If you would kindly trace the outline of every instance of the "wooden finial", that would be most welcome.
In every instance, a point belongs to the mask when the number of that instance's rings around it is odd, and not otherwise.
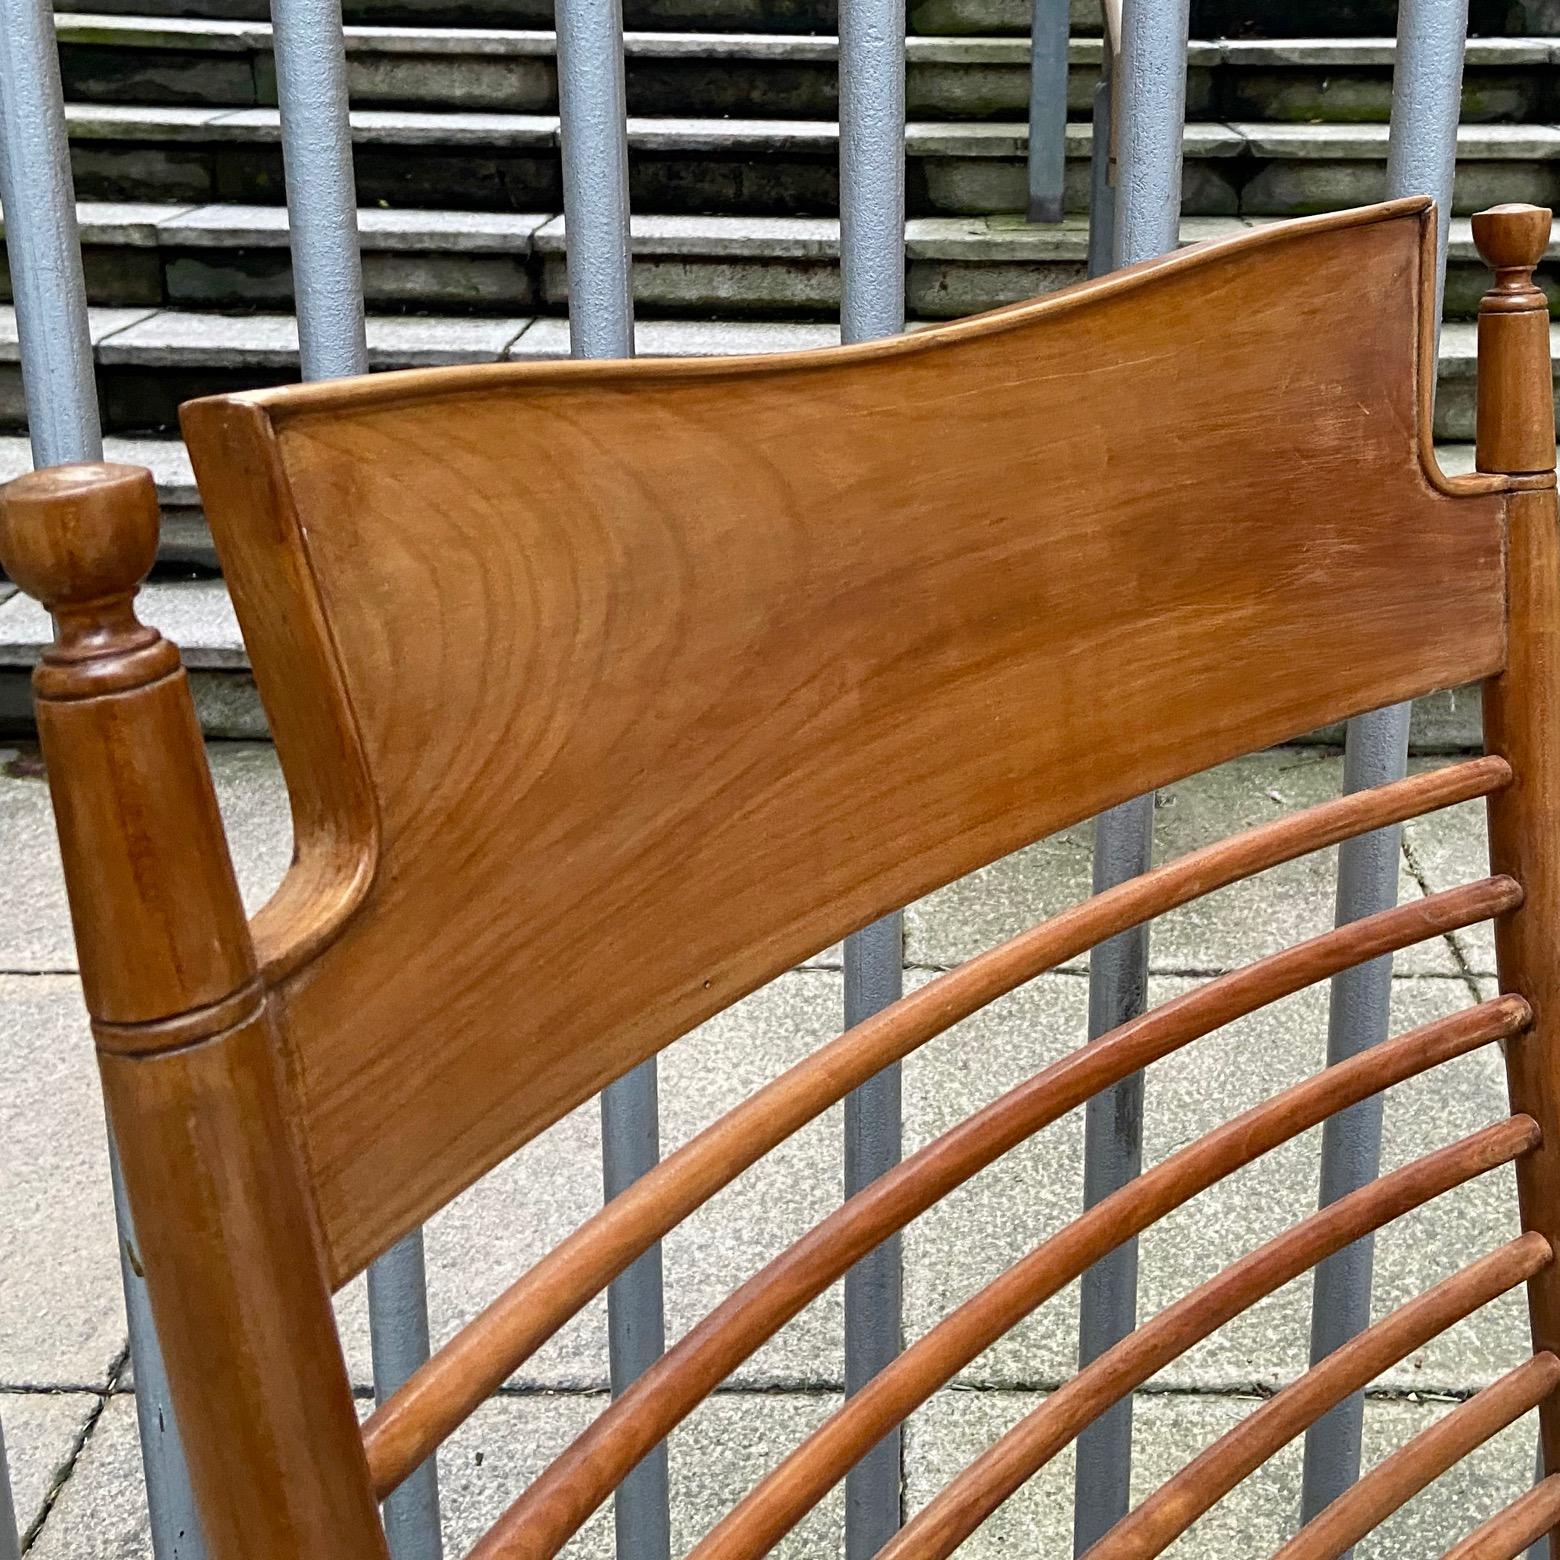
[[[1478,361],[1477,469],[1515,475],[1541,475],[1554,470],[1555,430],[1547,300],[1532,278],[1547,249],[1553,214],[1546,208],[1514,204],[1494,207],[1472,217],[1473,234],[1480,254],[1495,272],[1495,285],[1482,299],[1479,312]]]
[[[1532,273],[1544,256],[1551,230],[1552,214],[1549,209],[1523,204],[1502,204],[1476,214],[1472,219],[1473,236],[1480,254],[1497,274],[1497,292],[1505,293],[1524,290],[1531,282]]]
[[[168,673],[179,663],[176,650],[135,616],[133,597],[155,561],[159,530],[158,497],[151,474],[142,467],[106,463],[84,463],[37,470],[0,487],[0,563],[21,588],[45,605],[55,617],[57,635],[34,676],[39,696],[76,697],[134,687]]]
[[[102,1049],[156,1050],[203,1037],[230,1022],[229,1009],[253,1007],[254,958],[178,648],[136,617],[133,598],[156,558],[160,514],[151,473],[131,465],[88,463],[39,470],[0,487],[0,560],[11,577],[53,613],[57,635],[34,672],[35,713],[53,796],[85,994]]]

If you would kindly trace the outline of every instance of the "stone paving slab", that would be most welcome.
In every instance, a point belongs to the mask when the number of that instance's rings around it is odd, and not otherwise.
[[[906,1241],[906,1332],[915,1337],[1077,1214],[1081,1206],[1082,1112],[1074,1112],[1006,1156],[913,1225]],[[1144,1160],[1151,1165],[1207,1130],[1324,1065],[1327,995],[1317,988],[1199,1041],[1149,1070]],[[911,1058],[905,1072],[905,1146],[911,1150],[1080,1043],[1086,1019],[1086,981],[1058,975],[1032,984],[997,1010],[971,1019]],[[1141,1315],[1152,1314],[1211,1276],[1237,1253],[1272,1237],[1315,1206],[1320,1133],[1311,1132],[1208,1191],[1144,1235],[1140,1255]],[[1379,1315],[1516,1233],[1512,1178],[1502,1172],[1457,1191],[1389,1228],[1377,1238],[1376,1310]],[[1174,1388],[1276,1386],[1305,1369],[1310,1286],[1305,1278],[1258,1305],[1164,1371],[1157,1382]],[[1405,1084],[1387,1096],[1384,1162],[1388,1169],[1507,1114],[1502,1069],[1493,1049],[1448,1065],[1432,1079]],[[1481,1385],[1521,1357],[1526,1334],[1522,1304],[1516,1298],[1493,1305],[1406,1361],[1384,1379],[1407,1390]],[[1043,1387],[1068,1377],[1076,1363],[1077,1286],[1071,1286],[962,1372],[965,1382],[982,1386]],[[1402,1031],[1468,1004],[1471,996],[1459,982],[1427,979],[1396,982],[1394,1031]],[[1186,981],[1152,981],[1151,1001],[1165,1000],[1191,987]]]
[[[229,596],[222,580],[154,581],[143,587],[136,606],[144,620],[155,625],[180,647],[186,667],[195,670],[246,670],[248,663]],[[0,666],[32,665],[53,636],[48,615],[42,605],[29,596],[18,594],[0,607]]]
[[[1518,1422],[1426,1490],[1353,1551],[1358,1560],[1427,1560],[1531,1485],[1536,1424],[1531,1418]],[[1270,1554],[1297,1526],[1302,1448],[1296,1441],[1211,1511],[1163,1554],[1181,1560],[1212,1556],[1243,1560]],[[907,1436],[907,1507],[914,1512],[964,1464],[1042,1401],[1032,1394],[946,1393],[934,1400]],[[1204,1446],[1239,1422],[1256,1404],[1252,1400],[1227,1397],[1139,1395],[1134,1408],[1133,1502],[1140,1500]],[[973,1560],[1019,1555],[1052,1560],[1071,1554],[1071,1503],[1075,1462],[1070,1448],[1023,1488],[958,1553]],[[1372,1465],[1445,1412],[1445,1405],[1369,1402],[1365,1422],[1365,1464]]]
[[[0,876],[0,972],[75,971],[76,963],[47,787],[35,747],[0,746],[0,842],[7,868]],[[278,884],[291,856],[290,814],[273,749],[264,744],[218,743],[210,746],[215,784],[246,904],[254,911]]]
[[[491,1399],[456,1433],[439,1454],[445,1542],[449,1555],[461,1555],[534,1475],[590,1422],[606,1401],[601,1395],[547,1394]],[[718,1519],[735,1492],[747,1488],[838,1403],[834,1394],[725,1394],[704,1405],[671,1440],[674,1551],[681,1553]],[[111,1399],[30,1554],[36,1560],[152,1560],[144,1496],[140,1483],[133,1397],[123,1393]],[[836,1494],[775,1553],[787,1560],[802,1560],[839,1551],[843,1526],[841,1498]],[[612,1560],[611,1511],[603,1508],[564,1552],[572,1560]]]
[[[1488,836],[1484,803],[1475,801],[1452,808],[1434,820],[1415,820],[1405,827],[1407,854],[1413,868],[1433,891],[1488,874]],[[1477,975],[1486,977],[1495,975],[1493,928],[1486,923],[1457,932],[1452,939],[1458,957]]]
[[[0,1422],[4,1428],[6,1450],[19,1534],[25,1536],[41,1518],[46,1501],[70,1464],[78,1444],[102,1401],[96,1394],[59,1392],[22,1394],[0,1391]]]
[[[839,1402],[832,1394],[723,1394],[701,1408],[670,1440],[674,1552],[682,1553]],[[600,1410],[600,1397],[530,1395],[491,1400],[457,1433],[439,1455],[446,1553],[461,1554],[513,1497]],[[30,1553],[38,1560],[151,1560],[135,1439],[133,1399],[122,1394],[111,1399]],[[1414,1500],[1355,1552],[1362,1560],[1423,1560],[1521,1493],[1530,1484],[1535,1428],[1530,1416],[1505,1431]],[[1044,1401],[1040,1394],[948,1391],[939,1395],[912,1421],[906,1441],[906,1505],[913,1512],[1007,1428]],[[1239,1560],[1267,1553],[1297,1526],[1301,1450],[1297,1441],[1218,1505],[1166,1553],[1180,1560],[1213,1553]],[[1252,1398],[1143,1394],[1135,1400],[1134,1501],[1142,1498],[1205,1445],[1232,1428],[1258,1404]],[[1020,1555],[1051,1560],[1070,1554],[1073,1457],[1070,1448],[1032,1479],[959,1552],[973,1560]],[[1448,1404],[1375,1400],[1366,1405],[1365,1462],[1373,1464],[1447,1411]],[[842,1502],[838,1489],[773,1551],[784,1560],[808,1560],[841,1552]],[[603,1507],[563,1552],[572,1560],[611,1560],[611,1512]]]
[[[102,1387],[124,1345],[125,1334],[104,1122],[91,1042],[76,980],[71,976],[0,976],[0,1059],[6,1083],[0,1094],[0,1298],[0,1387]]]
[[[1083,823],[967,877],[910,908],[907,917],[907,959],[914,964],[945,967],[961,961],[1089,894],[1092,826]],[[1158,971],[1226,969],[1328,929],[1331,923],[1336,850],[1300,858],[1158,919],[1151,934],[1151,961]],[[1254,826],[1338,795],[1342,779],[1342,756],[1323,750],[1291,747],[1238,760],[1160,791],[1155,816],[1155,860],[1162,862],[1242,828]],[[1454,974],[1459,970],[1449,943],[1439,940],[1405,950],[1396,963],[1400,972]],[[1400,874],[1400,895],[1415,896],[1421,889],[1406,864]]]
[[[130,48],[208,50],[218,52],[270,48],[272,31],[268,23],[233,20],[56,12],[56,38],[61,45],[82,43]],[[1395,55],[1394,39],[1378,37],[1192,39],[1188,46],[1189,62],[1205,66],[1222,60],[1246,66],[1307,66],[1391,68]],[[406,25],[348,25],[344,34],[349,49],[365,52],[532,56],[556,51],[554,33],[540,29]],[[831,35],[721,32],[629,32],[623,40],[628,57],[761,58],[830,62],[837,58],[837,39]],[[909,58],[1028,64],[1028,40],[1016,37],[945,37],[912,35],[905,40]],[[1469,39],[1465,63],[1476,66],[1546,63],[1560,54],[1560,48],[1550,37],[1509,37]],[[1098,63],[1103,45],[1098,37],[1069,37],[1069,54],[1074,63]]]
[[[587,1106],[439,1216],[428,1234],[435,1333],[443,1337],[596,1205],[598,1141],[594,1107]],[[668,1263],[674,1279],[673,1331],[680,1330],[826,1207],[837,1180],[837,1122],[830,1118],[771,1165],[758,1167],[668,1243]],[[840,1000],[837,974],[815,970],[787,977],[671,1050],[664,1061],[667,1147],[835,1031]],[[979,1103],[967,1090],[1013,1080],[1083,1035],[1084,982],[1076,972],[1035,984],[997,1013],[971,1022],[912,1062],[907,1074],[907,1122],[912,1135]],[[73,960],[44,784],[24,755],[0,785],[0,834],[22,871],[0,889],[0,968],[71,969]],[[946,891],[911,909],[910,957],[919,962],[955,961],[1083,893],[1087,879],[1086,841],[1065,835],[1058,853],[1030,852],[1028,880],[997,879],[1005,894],[996,916],[975,895]],[[1175,803],[1160,809],[1162,855],[1212,838],[1220,811],[1246,822],[1281,810],[1269,791],[1292,803],[1318,799],[1336,783],[1336,761],[1293,752],[1264,755],[1174,791]],[[217,782],[248,903],[254,909],[277,883],[291,851],[287,809],[271,749],[256,745],[214,745]],[[1182,970],[1200,935],[1211,952],[1197,955],[1223,968],[1325,927],[1331,895],[1330,868],[1318,868],[1269,897],[1280,913],[1265,921],[1253,901],[1234,904],[1219,921],[1154,943],[1156,968]],[[1068,1149],[1031,1150],[992,1174],[997,1201],[985,1216],[999,1232],[1014,1233],[1004,1205],[1032,1200],[1036,1184],[1052,1188],[1044,1210],[1053,1223],[1073,1210],[1078,1135]],[[833,1380],[839,1367],[837,1298],[812,1309],[785,1339],[758,1356],[744,1380]],[[602,1380],[599,1305],[545,1350],[519,1380],[586,1387]],[[57,979],[47,988],[47,1022],[90,1089],[91,1070],[73,982]],[[1073,1325],[1061,1306],[1048,1320],[1045,1352],[1014,1346],[1018,1381],[1050,1380],[1065,1371]],[[1467,998],[1450,955],[1424,966],[1425,979],[1398,983],[1407,1016]],[[976,1225],[958,1228],[959,1263],[939,1268],[954,1290],[932,1295],[918,1316],[926,1324],[982,1273]],[[1238,1081],[1247,1076],[1209,1043],[1195,1056],[1223,1057],[1189,1092],[1197,1123],[1209,1124],[1234,1101],[1219,1068]],[[369,1379],[361,1299],[349,1293],[343,1311],[356,1377]],[[93,1290],[96,1314],[118,1315],[117,1277],[109,1260]],[[1313,1000],[1306,1065],[1319,1061],[1324,1019]],[[80,1143],[101,1151],[96,1111],[88,1110]],[[564,1189],[540,1210],[527,1192],[538,1185]],[[939,1056],[959,1057],[944,1085],[937,1083]],[[1251,1379],[1238,1355],[1225,1369],[1229,1380]],[[936,1242],[937,1214],[911,1242]],[[978,1036],[978,1064],[969,1065],[970,1036]],[[57,1380],[96,1380],[96,1369]],[[19,979],[21,991],[44,989]]]

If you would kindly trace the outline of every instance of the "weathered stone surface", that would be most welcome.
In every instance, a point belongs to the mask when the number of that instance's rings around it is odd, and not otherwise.
[[[1081,1207],[1082,1120],[1076,1111],[1008,1155],[914,1224],[905,1243],[907,1328],[917,1335],[1078,1213]],[[1325,987],[1305,993],[1194,1043],[1149,1070],[1144,1163],[1152,1164],[1227,1118],[1323,1065],[1327,1001]],[[1086,983],[1078,974],[1045,977],[930,1044],[906,1065],[906,1147],[913,1149],[1085,1039]],[[1152,1314],[1315,1207],[1320,1133],[1312,1131],[1202,1195],[1141,1239],[1140,1315]],[[1502,1174],[1458,1191],[1388,1229],[1377,1240],[1377,1315],[1514,1232],[1512,1179]],[[1164,1371],[1161,1384],[1185,1387],[1276,1385],[1305,1368],[1310,1285],[1304,1278],[1254,1307]],[[1491,1050],[1393,1092],[1388,1098],[1384,1161],[1389,1168],[1506,1113],[1499,1057]],[[1419,1390],[1477,1385],[1514,1361],[1526,1343],[1522,1304],[1511,1300],[1489,1308],[1409,1360],[1388,1378]],[[1077,1303],[1074,1285],[1005,1337],[963,1373],[967,1382],[1003,1388],[1047,1386],[1070,1375],[1077,1357]],[[1454,978],[1398,980],[1394,1029],[1403,1030],[1470,1003],[1472,994]],[[1156,1003],[1191,988],[1187,982],[1160,978],[1151,984]]]
[[[227,591],[219,580],[176,582],[154,581],[144,587],[138,600],[138,612],[180,646],[186,666],[218,670],[241,669],[248,665]],[[0,607],[0,666],[30,665],[36,660],[40,647],[53,637],[45,610],[30,598],[19,594]]]
[[[679,356],[804,350],[839,344],[838,326],[755,321],[639,320],[635,326],[636,354],[643,356]],[[563,357],[569,355],[568,322],[550,318],[535,320],[510,349],[508,356],[518,359]]]
[[[599,1110],[594,1101],[558,1124],[436,1216],[425,1232],[434,1337],[445,1338],[599,1206],[601,1196]],[[840,1113],[835,1109],[755,1166],[671,1234],[664,1243],[669,1335],[676,1338],[763,1264],[830,1210],[840,1195]],[[661,1058],[662,1152],[669,1153],[709,1122],[838,1032],[843,998],[838,974],[814,971],[787,975],[673,1045]],[[736,1383],[759,1386],[838,1385],[841,1371],[840,1303],[837,1289],[824,1296],[737,1371]],[[598,1299],[515,1374],[516,1384],[553,1389],[600,1388],[607,1380],[605,1304]],[[366,1314],[361,1283],[344,1295],[340,1309],[354,1378],[369,1380]]]
[[[1437,1553],[1531,1485],[1535,1425],[1529,1417],[1508,1429],[1406,1506],[1353,1551],[1362,1560],[1420,1560]],[[941,1393],[911,1426],[907,1454],[907,1506],[913,1513],[993,1441],[1044,1400],[1037,1394]],[[1298,1526],[1302,1444],[1297,1440],[1228,1496],[1164,1553],[1178,1560],[1212,1556],[1244,1557],[1271,1554]],[[1236,1426],[1258,1403],[1250,1398],[1141,1394],[1135,1401],[1132,1500],[1141,1500],[1206,1445]],[[1016,1493],[959,1551],[973,1560],[1070,1553],[1074,1456],[1070,1447]],[[1448,1405],[1377,1400],[1367,1404],[1365,1462],[1371,1466],[1444,1413]]]
[[[6,974],[0,977],[0,1059],[7,1082],[0,1094],[0,1127],[7,1151],[0,1159],[0,1325],[0,1388],[102,1388],[126,1341],[105,1132],[93,1047],[77,982],[73,976]],[[46,832],[52,832],[41,783],[8,781],[0,785],[0,820],[12,849],[28,848],[4,894],[10,911],[24,907],[16,892],[32,888],[46,907],[61,898]],[[9,969],[43,963],[37,937],[9,918],[4,922]]]
[[[1092,826],[1086,823],[1044,840],[910,907],[907,916],[907,956],[912,963],[943,967],[957,963],[1084,897],[1089,893]],[[1159,918],[1150,941],[1152,967],[1163,972],[1233,968],[1330,927],[1335,851],[1309,855]],[[1336,753],[1315,749],[1276,749],[1228,764],[1160,791],[1155,814],[1155,860],[1166,861],[1233,833],[1340,794],[1343,762]],[[1399,969],[1419,973],[1455,973],[1456,967],[1446,943],[1437,941],[1400,954]],[[1405,868],[1399,890],[1406,898],[1419,894],[1418,885]]]
[[[43,1517],[45,1503],[68,1471],[79,1439],[102,1400],[94,1394],[64,1392],[30,1393],[0,1392],[0,1418],[9,1468],[12,1496],[19,1532],[24,1538]]]

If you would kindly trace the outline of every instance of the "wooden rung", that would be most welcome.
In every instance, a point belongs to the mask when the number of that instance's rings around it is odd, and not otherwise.
[[[1442,1560],[1516,1560],[1528,1547],[1560,1524],[1560,1473],[1546,1478],[1512,1504],[1491,1518],[1446,1553]]]
[[[880,1070],[1039,974],[1077,956],[1106,938],[1269,868],[1374,829],[1509,787],[1513,773],[1503,758],[1485,756],[1335,799],[1200,849],[1071,908],[919,988],[808,1057],[710,1126],[570,1235],[453,1338],[364,1424],[365,1446],[377,1495],[383,1498],[420,1465],[469,1413],[640,1254],[771,1149]]]
[[[1496,1124],[1422,1158],[1328,1205],[1236,1262],[1128,1335],[1063,1385],[969,1465],[880,1550],[877,1560],[945,1560],[1007,1499],[1098,1416],[1156,1372],[1245,1309],[1353,1241],[1452,1188],[1516,1158],[1538,1145],[1538,1129],[1530,1118],[1518,1116]]]
[[[839,1408],[721,1521],[690,1554],[690,1560],[744,1560],[767,1553],[879,1439],[1010,1329],[1114,1248],[1227,1175],[1369,1095],[1494,1040],[1509,1037],[1525,1028],[1532,1015],[1521,998],[1505,997],[1437,1020],[1305,1079],[1188,1145],[1067,1225],[944,1318]]]
[[[1375,1527],[1473,1450],[1542,1402],[1560,1385],[1560,1359],[1548,1353],[1535,1356],[1430,1425],[1373,1468],[1320,1513],[1275,1554],[1274,1560],[1336,1560]]]
[[[1507,911],[1521,903],[1521,887],[1510,877],[1494,877],[1439,892],[1346,925],[1205,983],[1066,1056],[939,1137],[848,1201],[734,1292],[598,1419],[587,1433],[619,1448],[597,1466],[618,1469],[603,1494],[729,1373],[867,1252],[996,1159],[1101,1090],[1227,1023],[1349,967]],[[523,1325],[512,1300],[522,1285],[535,1291],[538,1315],[523,1335],[540,1343],[669,1226],[652,1188],[678,1184],[675,1154],[554,1252],[496,1303],[507,1321],[463,1336],[514,1339]],[[492,1357],[473,1353],[470,1343],[464,1353],[444,1350],[367,1424],[365,1442],[378,1493],[392,1489],[482,1397],[481,1386],[494,1374]],[[725,1142],[731,1175],[755,1157],[732,1123],[739,1107],[687,1147]],[[907,1022],[903,1003],[867,1022],[895,1028]],[[655,1415],[641,1412],[636,1394],[662,1394]],[[549,1274],[554,1288],[537,1284],[537,1273]],[[507,1353],[500,1381],[516,1360]],[[643,1435],[667,1419],[648,1441]]]
[[[1552,1263],[1555,1255],[1544,1235],[1530,1231],[1409,1301],[1350,1340],[1259,1407],[1154,1492],[1087,1551],[1087,1560],[1144,1560],[1156,1556],[1253,1471],[1353,1392],[1498,1296],[1524,1282]]]
[[[1069,1425],[1058,1446],[1126,1390],[1232,1315],[1327,1255],[1402,1213],[1533,1148],[1540,1136],[1531,1118],[1516,1116],[1439,1150],[1321,1210],[1207,1284],[1091,1364],[947,1488],[920,1517],[880,1551],[879,1560],[947,1555],[1024,1477],[1002,1489],[1003,1475],[1041,1451],[1029,1472],[1044,1462],[1060,1414]],[[788,1320],[817,1292],[817,1267],[846,1268],[862,1253],[854,1242],[832,1238],[809,1250],[804,1264],[792,1256],[843,1216],[879,1205],[895,1213],[901,1208],[905,1167],[932,1164],[951,1132],[866,1189],[698,1324],[547,1467],[470,1552],[468,1560],[537,1560],[555,1555],[615,1486],[733,1367],[775,1329],[764,1326],[777,1314]],[[1108,1037],[1083,1047],[1077,1058],[1114,1044]]]

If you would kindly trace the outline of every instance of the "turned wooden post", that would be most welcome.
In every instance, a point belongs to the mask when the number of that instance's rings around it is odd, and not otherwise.
[[[1497,961],[1502,988],[1526,996],[1535,1014],[1532,1028],[1509,1042],[1508,1063],[1513,1109],[1531,1114],[1543,1130],[1543,1145],[1517,1163],[1524,1226],[1541,1231],[1560,1252],[1560,964],[1555,955],[1560,942],[1560,546],[1557,542],[1554,415],[1547,301],[1531,279],[1550,237],[1551,212],[1529,206],[1501,206],[1473,217],[1474,239],[1497,279],[1479,308],[1477,461],[1480,471],[1511,475],[1514,490],[1508,498],[1508,648],[1506,670],[1484,687],[1484,729],[1487,749],[1509,759],[1516,782],[1488,801],[1492,870],[1514,875],[1524,887],[1524,903],[1496,920]],[[1529,1282],[1534,1349],[1560,1353],[1560,1266],[1553,1264]],[[1551,1398],[1540,1410],[1545,1472],[1560,1472],[1560,1403]]]
[[[289,1124],[278,1049],[224,835],[186,676],[176,647],[135,617],[134,595],[156,557],[159,515],[151,474],[130,465],[88,464],[37,471],[0,488],[0,560],[13,579],[53,613],[57,636],[34,673],[37,721],[52,793],[87,1005],[153,1308],[207,1539],[215,1560],[384,1560],[385,1552],[337,1335],[303,1162]]]

